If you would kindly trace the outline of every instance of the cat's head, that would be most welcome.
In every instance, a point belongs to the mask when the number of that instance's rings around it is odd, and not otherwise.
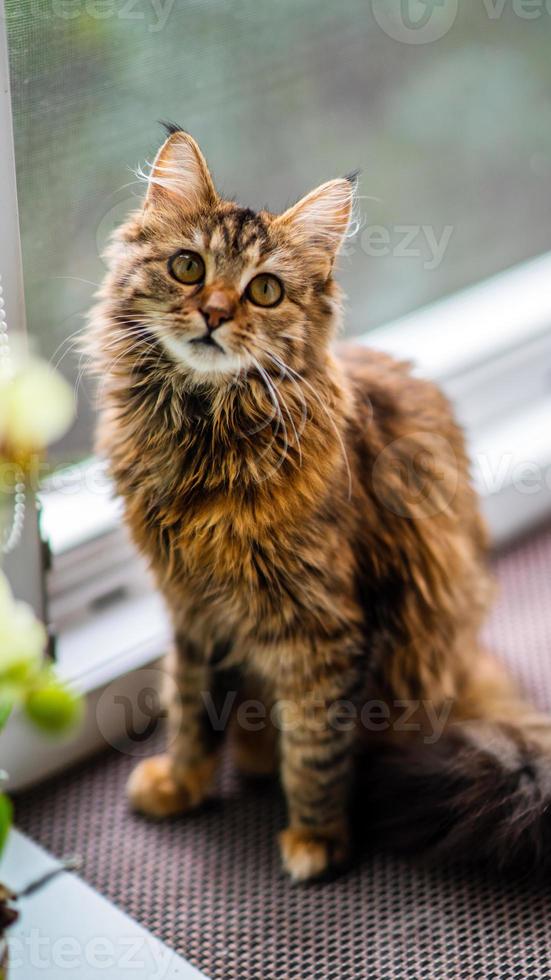
[[[195,141],[186,132],[174,129],[160,150],[147,177],[148,187],[143,209],[132,215],[117,235],[110,251],[112,272],[106,294],[122,331],[127,317],[140,321],[175,369],[200,382],[220,380],[259,367],[267,370],[282,363],[298,369],[309,359],[323,355],[334,330],[339,307],[338,292],[331,275],[335,257],[350,225],[355,187],[355,177],[338,178],[323,184],[281,215],[251,211],[221,197],[216,190],[204,157]]]

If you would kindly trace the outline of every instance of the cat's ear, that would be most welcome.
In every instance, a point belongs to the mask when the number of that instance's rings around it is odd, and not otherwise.
[[[145,204],[146,208],[177,207],[190,213],[213,205],[217,199],[217,194],[205,159],[194,139],[187,133],[178,129],[170,135],[159,151],[147,177],[148,189]]]
[[[351,222],[357,185],[357,173],[349,176],[328,181],[312,191],[276,219],[276,223],[292,232],[303,246],[321,250],[332,262],[338,252],[349,229]]]

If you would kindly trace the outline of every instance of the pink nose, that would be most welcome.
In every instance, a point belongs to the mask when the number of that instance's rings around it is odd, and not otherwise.
[[[215,330],[223,323],[232,318],[235,312],[235,299],[228,291],[221,289],[215,289],[204,299],[200,306],[200,310],[205,320],[209,330]]]

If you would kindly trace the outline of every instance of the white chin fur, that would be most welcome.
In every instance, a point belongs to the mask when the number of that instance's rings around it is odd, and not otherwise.
[[[185,369],[190,369],[198,374],[207,375],[228,375],[237,373],[242,366],[242,362],[238,356],[231,353],[227,353],[215,347],[195,345],[186,341],[163,333],[161,340],[165,348],[176,364]]]

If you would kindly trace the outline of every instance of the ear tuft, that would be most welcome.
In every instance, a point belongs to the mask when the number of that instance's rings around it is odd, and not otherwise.
[[[361,169],[356,169],[344,175],[344,179],[346,180],[356,189],[358,185],[361,174]]]
[[[171,128],[170,134],[158,153],[148,175],[143,175],[149,184],[146,200],[146,206],[159,208],[173,206],[191,213],[205,207],[212,206],[218,199],[207,164],[198,145],[190,135],[169,122],[166,126]]]
[[[332,260],[337,253],[348,231],[351,221],[355,194],[357,187],[357,171],[347,176],[329,181],[312,191],[280,216],[277,220],[280,225],[292,231],[305,244],[322,249]]]
[[[159,120],[159,124],[165,131],[167,136],[171,136],[178,132],[185,132],[183,128],[176,123],[169,120]]]

